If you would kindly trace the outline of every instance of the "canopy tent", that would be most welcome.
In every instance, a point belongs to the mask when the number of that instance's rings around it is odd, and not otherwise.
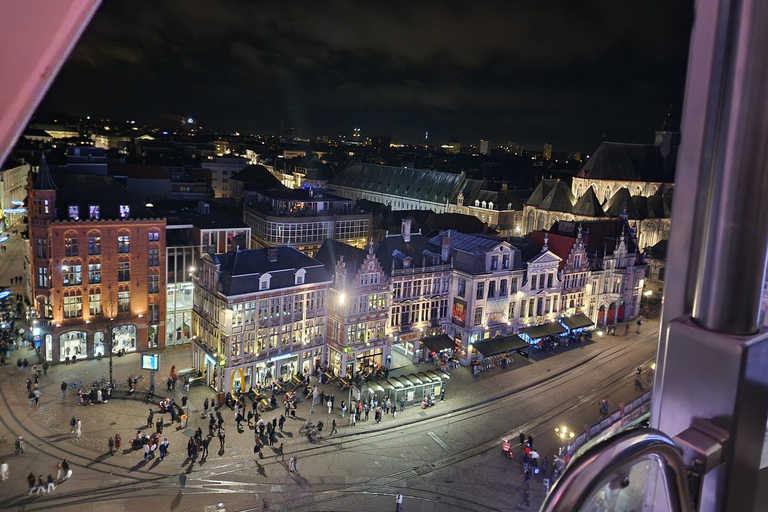
[[[427,348],[431,351],[435,352],[439,352],[443,350],[455,348],[456,344],[455,341],[445,334],[440,334],[442,335],[426,338],[421,341],[422,345]]]
[[[488,357],[528,348],[530,345],[517,335],[509,336],[491,339],[480,342],[473,345],[476,350],[481,353],[484,357]]]
[[[560,321],[568,330],[572,330],[584,328],[593,326],[595,324],[583,313],[577,313],[571,316],[562,317]]]
[[[540,339],[548,336],[557,335],[564,333],[568,330],[558,322],[549,322],[549,323],[528,327],[521,330],[520,333],[524,334],[533,340]]]

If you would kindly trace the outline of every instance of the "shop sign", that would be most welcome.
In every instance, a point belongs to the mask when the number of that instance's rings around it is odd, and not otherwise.
[[[420,334],[419,332],[414,332],[416,333],[412,333],[400,336],[400,342],[408,342],[413,341],[418,339]]]
[[[286,354],[284,354],[274,357],[269,360],[271,362],[273,362],[281,360],[288,359],[292,357],[294,357],[294,355],[290,353]]]

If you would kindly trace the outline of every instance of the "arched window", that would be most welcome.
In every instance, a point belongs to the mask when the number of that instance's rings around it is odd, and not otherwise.
[[[100,287],[90,288],[88,300],[89,304],[89,314],[92,316],[97,316],[101,315],[102,311],[102,304],[101,291]]]
[[[78,241],[77,232],[73,231],[67,231],[64,236],[65,254],[66,257],[78,257]]]
[[[79,290],[68,290],[64,292],[63,305],[63,310],[64,318],[77,318],[82,317],[82,292]]]
[[[119,230],[117,239],[118,243],[118,253],[126,254],[130,252],[130,234],[128,230]]]
[[[87,235],[88,243],[88,255],[100,255],[101,251],[101,236],[99,231],[95,230],[90,230]]]

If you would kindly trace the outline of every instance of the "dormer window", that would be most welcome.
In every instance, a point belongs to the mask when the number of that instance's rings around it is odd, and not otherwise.
[[[304,269],[300,269],[296,272],[295,277],[295,284],[297,285],[301,285],[305,283],[305,278],[306,270]]]
[[[268,290],[270,286],[271,275],[267,273],[261,276],[259,280],[259,290],[262,291],[264,290]]]
[[[68,209],[68,213],[69,219],[77,221],[78,219],[79,221],[79,206],[74,205],[76,206],[69,206]]]
[[[128,218],[130,215],[130,206],[128,205],[119,205],[119,217],[122,218]]]
[[[475,206],[478,207],[480,206],[480,201],[476,199],[475,202]]]
[[[89,218],[93,220],[96,220],[100,219],[100,206],[98,205],[90,205],[89,208]]]
[[[488,207],[489,209],[493,209],[493,202],[489,202],[488,205]]]

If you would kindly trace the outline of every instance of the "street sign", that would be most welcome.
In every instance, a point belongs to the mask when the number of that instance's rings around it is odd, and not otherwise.
[[[160,354],[142,354],[141,367],[143,370],[147,370],[158,371],[160,363]]]

